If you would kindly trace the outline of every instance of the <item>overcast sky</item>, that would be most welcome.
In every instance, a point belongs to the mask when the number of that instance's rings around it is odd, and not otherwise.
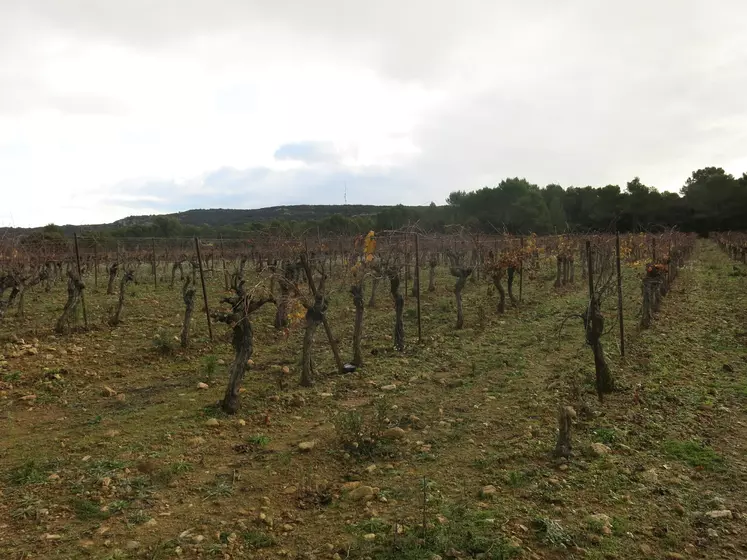
[[[714,164],[738,175],[747,170],[747,1],[657,0],[617,2],[593,0],[375,0],[0,0],[0,225],[31,226],[49,223],[102,223],[134,214],[169,212],[199,207],[249,208],[292,203],[343,203],[346,186],[348,203],[407,204],[443,203],[450,191],[494,185],[504,177],[521,176],[541,185],[623,185],[635,175],[662,190],[678,190],[692,170]]]

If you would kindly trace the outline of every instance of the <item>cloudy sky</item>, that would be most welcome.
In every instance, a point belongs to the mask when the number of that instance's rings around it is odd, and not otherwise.
[[[493,185],[506,176],[521,176],[539,184],[585,185],[624,184],[635,175],[660,189],[677,190],[694,168],[717,164],[736,174],[747,169],[747,3],[742,0],[673,0],[613,2],[594,0],[378,0],[374,2],[351,0],[0,0],[0,225],[28,226],[49,223],[102,223],[133,214],[168,212],[198,207],[253,207],[299,203],[342,203],[346,186],[348,203],[442,203],[450,191]]]

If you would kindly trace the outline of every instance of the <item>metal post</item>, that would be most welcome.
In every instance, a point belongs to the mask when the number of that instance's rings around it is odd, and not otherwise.
[[[586,250],[588,270],[589,295],[590,299],[594,297],[594,290],[593,269],[592,254],[590,241],[586,239],[585,247],[586,245]]]
[[[78,278],[82,283],[82,278],[80,260],[78,241],[77,233],[74,233],[74,246],[75,250],[76,260]],[[83,312],[84,324],[86,329],[88,329],[87,315],[84,296],[84,294],[81,290],[81,300]]]
[[[519,293],[519,302],[522,303],[523,291],[523,258],[524,238],[522,235],[520,238],[521,253],[520,260],[520,270]]]
[[[94,272],[95,288],[99,287],[98,286],[98,271],[97,273],[98,265],[97,244],[97,243],[94,239]]]
[[[221,235],[219,233],[220,246],[222,262],[224,281],[225,285],[225,289],[227,290],[229,289],[228,276],[226,268],[223,240]]]
[[[624,337],[623,297],[622,288],[620,249],[620,240],[619,231],[616,234],[616,262],[617,284],[618,308],[620,347],[620,353],[623,358],[625,356]]]
[[[415,286],[417,306],[417,316],[418,338],[418,342],[422,343],[421,315],[421,302],[420,295],[421,291],[420,278],[420,269],[419,246],[419,235],[415,232]]]
[[[154,284],[154,288],[158,289],[157,288],[157,278],[156,261],[155,244],[155,240],[156,239],[152,238],[152,269]]]
[[[194,238],[199,269],[202,290],[206,316],[209,333],[210,340],[213,341],[213,335],[210,317],[209,307],[205,283],[204,278],[202,262],[200,248],[199,243],[199,239],[196,237]]]

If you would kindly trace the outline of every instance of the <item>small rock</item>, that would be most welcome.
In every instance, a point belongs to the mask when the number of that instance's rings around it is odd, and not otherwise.
[[[58,540],[62,538],[62,536],[58,534],[52,534],[46,533],[43,538],[46,540]]]
[[[590,448],[593,455],[598,457],[610,454],[612,450],[607,446],[602,443],[596,442],[591,444]]]
[[[237,422],[238,425],[240,426],[244,426],[246,425],[246,421],[243,419],[239,419]]]
[[[651,555],[653,551],[651,546],[645,543],[641,543],[639,547],[640,552],[645,555],[649,556]]]
[[[714,511],[709,511],[704,514],[711,519],[720,519],[725,518],[730,519],[732,518],[732,514],[731,510],[712,510]]]
[[[375,540],[376,536],[374,533],[363,534],[363,539],[367,541],[371,541]]]
[[[211,427],[215,427],[219,426],[219,421],[215,418],[209,418],[205,423],[206,426]]]
[[[225,360],[223,359],[219,359],[217,362],[217,364],[222,366],[226,364]]]
[[[54,482],[59,480],[60,478],[60,476],[56,473],[54,473],[49,475],[48,480]]]
[[[209,389],[209,385],[203,382],[201,382],[197,384],[197,388],[201,390],[205,390]]]
[[[308,441],[302,442],[298,444],[298,449],[303,452],[308,452],[312,450],[316,446],[316,442],[317,441],[313,440],[312,441]]]
[[[384,391],[392,391],[397,389],[397,386],[394,384],[388,384],[390,385],[385,385],[380,387],[381,390]]]
[[[157,522],[155,518],[151,518],[145,523],[145,527],[146,526],[152,527],[157,525]]]
[[[373,473],[377,468],[378,467],[374,464],[372,464],[365,468],[366,472],[371,473]]]
[[[487,485],[482,488],[480,492],[480,496],[484,498],[491,498],[497,495],[497,488],[493,485]]]
[[[102,395],[106,397],[114,397],[117,395],[117,391],[116,391],[110,387],[105,385],[102,390]]]
[[[399,427],[392,427],[382,432],[382,438],[387,439],[402,439],[406,434],[405,430]]]
[[[126,397],[125,393],[118,393],[115,398],[116,398],[116,400],[120,402],[124,402],[126,399]]]
[[[288,366],[283,366],[281,370],[284,375],[286,375],[290,374],[290,370]]]
[[[342,489],[345,491],[349,491],[354,489],[360,486],[362,482],[358,481],[349,481],[351,482],[347,482],[342,485]]]
[[[361,485],[357,487],[352,490],[347,494],[347,498],[353,501],[369,501],[373,499],[374,493],[374,489],[370,486]]]
[[[295,486],[289,486],[285,488],[284,487],[283,493],[288,494],[293,494],[297,492],[297,487]]]
[[[707,534],[710,538],[714,539],[718,538],[719,535],[717,531],[711,528],[708,528],[707,530]]]
[[[652,468],[641,473],[640,478],[647,483],[654,484],[658,483],[658,474],[656,470]]]
[[[612,531],[611,520],[609,516],[605,514],[593,514],[589,516],[589,520],[601,534],[610,535]]]
[[[29,402],[27,401],[32,401],[36,400],[37,396],[34,394],[30,394],[25,396],[24,396],[19,399],[20,401],[24,401]]]

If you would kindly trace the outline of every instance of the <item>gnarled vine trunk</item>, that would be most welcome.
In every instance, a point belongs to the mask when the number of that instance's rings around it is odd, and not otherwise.
[[[302,368],[300,384],[305,387],[311,387],[314,383],[314,371],[312,357],[312,349],[316,331],[323,320],[327,305],[324,295],[318,294],[315,298],[314,304],[307,309],[305,318],[306,322],[302,350]]]
[[[254,301],[247,295],[244,287],[245,282],[236,277],[233,288],[236,294],[229,298],[224,298],[224,302],[231,304],[233,310],[228,313],[215,313],[216,320],[232,325],[233,332],[232,343],[235,353],[235,357],[229,368],[229,381],[221,405],[222,410],[228,414],[235,414],[240,409],[240,387],[246,372],[247,364],[253,353],[253,332],[250,320],[250,314],[266,303],[274,301],[274,298],[264,298]]]
[[[436,268],[438,263],[435,257],[433,256],[429,262],[429,279],[428,292],[432,292],[436,290],[435,281],[435,274]]]
[[[376,295],[378,286],[380,279],[378,276],[373,276],[372,282],[371,295],[368,302],[368,307],[373,308],[376,306]]]
[[[117,305],[113,314],[109,320],[109,326],[117,326],[120,322],[125,299],[126,288],[126,284],[134,280],[134,276],[132,271],[126,271],[122,276],[119,287],[119,295]]]
[[[499,300],[497,308],[497,312],[501,314],[505,312],[505,299],[506,294],[502,284],[503,269],[498,269],[493,271],[492,275],[492,279],[493,283],[497,290],[499,294]]]
[[[113,262],[108,268],[108,274],[107,295],[111,295],[114,294],[114,281],[117,275],[119,266],[118,262]]]
[[[515,275],[516,270],[513,266],[507,267],[507,284],[509,300],[513,306],[517,306],[517,301],[513,293],[513,286]]]
[[[572,455],[571,432],[572,420],[576,417],[576,413],[574,409],[568,406],[560,407],[558,418],[558,437],[554,453],[555,458],[568,458]]]
[[[194,307],[194,301],[196,290],[189,277],[188,277],[184,284],[182,291],[184,304],[185,304],[185,312],[183,324],[180,336],[180,342],[182,347],[185,348],[189,346],[190,338],[190,332],[191,318]]]
[[[563,260],[564,260],[562,256],[558,255],[556,258],[556,278],[554,284],[554,288],[559,288],[562,284],[562,278]]]
[[[603,395],[614,391],[614,381],[607,363],[601,343],[601,337],[604,332],[604,318],[601,312],[601,305],[598,296],[596,295],[591,298],[589,307],[584,313],[584,319],[586,335],[586,342],[592,349],[594,357],[596,380],[596,389],[600,400],[602,400]]]
[[[357,367],[363,366],[361,346],[363,329],[364,306],[363,297],[363,281],[351,286],[351,293],[353,297],[353,302],[355,309],[355,319],[353,335],[353,358],[351,363]]]
[[[404,307],[404,297],[399,292],[399,288],[400,280],[398,271],[394,269],[389,270],[390,288],[390,292],[394,302],[395,310],[395,324],[393,337],[394,343],[394,347],[399,351],[403,351],[405,346],[405,338],[403,317]]]
[[[69,325],[71,320],[74,316],[78,304],[82,297],[83,290],[85,287],[84,283],[70,270],[68,270],[68,289],[67,287],[68,297],[61,315],[56,322],[55,332],[65,334],[69,332]]]
[[[461,329],[463,326],[464,318],[463,313],[462,292],[466,284],[467,279],[472,274],[473,270],[472,268],[464,268],[452,267],[450,270],[450,274],[456,277],[456,281],[454,290],[457,308],[457,318],[456,329]]]

